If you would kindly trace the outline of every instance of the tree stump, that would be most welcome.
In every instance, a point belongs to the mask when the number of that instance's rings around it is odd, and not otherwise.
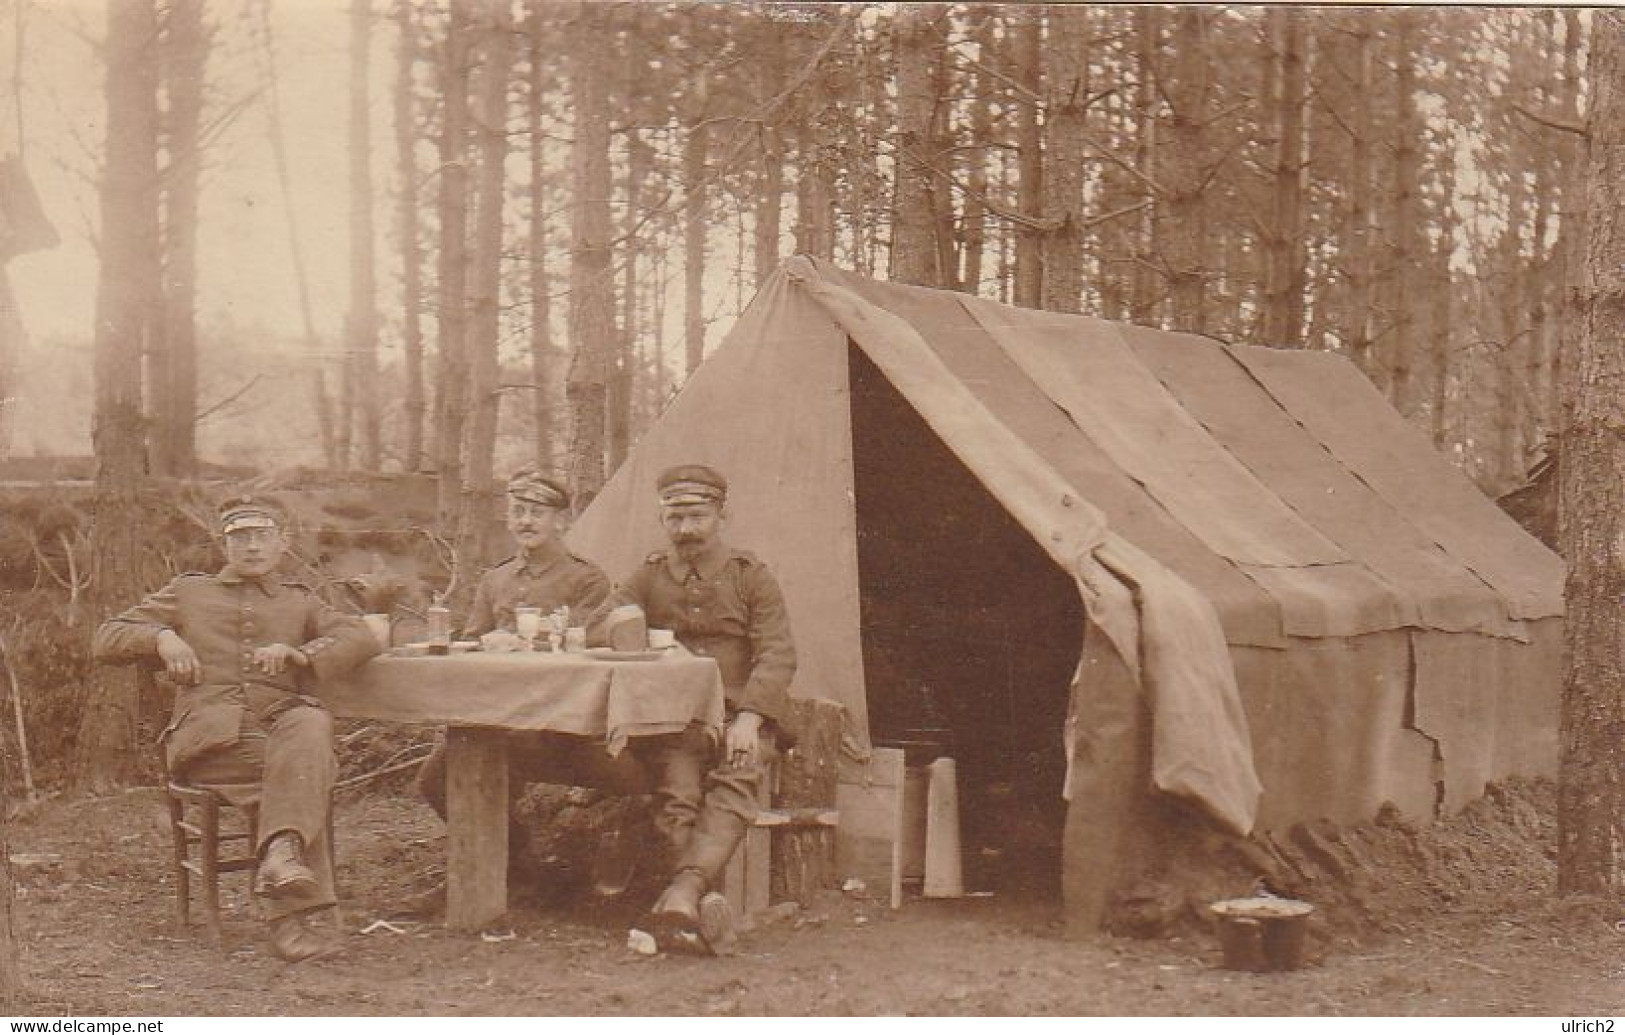
[[[779,763],[778,787],[773,799],[774,811],[783,814],[786,820],[773,838],[771,887],[773,901],[793,900],[806,906],[818,890],[833,886],[836,878],[835,855],[835,828],[829,821],[835,810],[844,708],[836,702],[820,699],[796,699],[792,702],[800,735],[797,745]]]

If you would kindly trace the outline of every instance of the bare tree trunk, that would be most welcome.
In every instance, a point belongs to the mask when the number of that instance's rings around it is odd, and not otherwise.
[[[1136,140],[1136,165],[1142,175],[1153,183],[1160,174],[1158,155],[1158,120],[1156,114],[1161,95],[1158,83],[1160,68],[1161,11],[1153,7],[1141,7],[1134,11],[1137,77],[1135,92],[1135,109],[1138,121]],[[1154,323],[1159,294],[1159,284],[1151,263],[1157,234],[1156,227],[1161,218],[1162,200],[1152,191],[1148,196],[1151,203],[1142,213],[1134,257],[1131,287],[1131,318],[1135,323],[1148,324]]]
[[[1276,7],[1267,12],[1279,60],[1278,97],[1276,105],[1277,141],[1274,173],[1272,218],[1267,237],[1267,261],[1263,304],[1264,316],[1260,337],[1262,345],[1301,347],[1307,253],[1303,222],[1304,110],[1307,94],[1305,67],[1305,13],[1299,9]]]
[[[1047,107],[1043,207],[1046,228],[1042,258],[1041,308],[1063,312],[1082,312],[1084,279],[1084,238],[1083,217],[1085,156],[1084,133],[1088,87],[1087,79],[1088,9],[1069,6],[1050,8],[1050,33],[1045,62]]]
[[[782,132],[774,118],[760,126],[758,133],[761,177],[755,205],[753,253],[755,268],[755,284],[759,289],[778,267],[783,205],[785,159]],[[759,63],[762,103],[766,103],[782,91],[784,84],[783,68],[785,56],[781,32],[771,27],[761,42],[761,55]]]
[[[1042,52],[1043,7],[1023,7],[1013,9],[1011,16],[1011,59],[1009,67],[1014,84],[1018,167],[1016,209],[1021,221],[1015,225],[1015,278],[1013,298],[1016,305],[1031,308],[1042,306],[1044,238],[1040,225],[1044,211],[1046,183],[1042,133],[1039,122]]]
[[[796,150],[796,216],[793,230],[796,252],[827,260],[834,257],[835,242],[833,205],[836,192],[833,167],[837,159],[824,125],[825,110],[833,107],[828,81],[832,73],[821,69],[795,97],[796,112],[788,121]],[[822,37],[813,24],[807,24],[796,33],[797,44],[794,50],[798,62],[806,60],[822,45]]]
[[[641,361],[639,354],[639,279],[642,249],[635,230],[644,217],[643,184],[649,180],[653,164],[653,151],[647,141],[634,131],[628,134],[627,147],[625,206],[625,250],[622,268],[621,324],[616,353],[611,364],[610,401],[608,432],[608,470],[611,475],[624,460],[632,445],[632,403]],[[638,68],[628,69],[636,76]]]
[[[470,419],[465,430],[464,462],[456,561],[461,571],[478,572],[488,561],[485,534],[494,505],[494,451],[500,402],[498,353],[505,197],[505,170],[508,151],[507,98],[513,53],[512,28],[508,4],[500,3],[486,7],[492,21],[483,27],[482,59],[479,68],[478,144],[480,157],[470,306],[471,314],[467,345],[470,362],[467,405]]]
[[[1170,97],[1170,158],[1163,170],[1162,182],[1167,189],[1167,219],[1160,221],[1160,250],[1166,263],[1174,325],[1184,330],[1201,331],[1205,325],[1208,270],[1205,256],[1211,248],[1207,233],[1208,217],[1205,193],[1211,171],[1207,128],[1211,70],[1208,43],[1208,10],[1184,6],[1175,10],[1175,75]]]
[[[533,388],[531,395],[533,408],[535,455],[537,462],[551,469],[554,464],[553,431],[554,416],[552,374],[551,285],[547,260],[549,244],[546,191],[549,181],[543,125],[546,89],[550,78],[543,56],[551,53],[554,27],[542,5],[535,5],[530,12],[529,94],[527,111],[530,146],[530,270],[531,324],[529,340]]]
[[[96,622],[132,602],[140,592],[138,561],[143,547],[141,522],[135,520],[145,476],[141,354],[157,317],[159,237],[158,233],[156,15],[153,0],[114,0],[107,7],[106,156],[101,187],[101,243],[95,329],[95,402],[92,435],[96,469],[91,536],[92,566],[92,614]],[[105,792],[134,770],[136,697],[127,669],[93,668],[74,752],[73,785],[82,792]]]
[[[1380,387],[1386,384],[1386,370],[1375,353],[1376,240],[1372,217],[1375,176],[1373,170],[1372,148],[1374,129],[1374,78],[1372,68],[1372,19],[1364,12],[1351,12],[1347,55],[1354,65],[1347,96],[1354,111],[1350,123],[1352,157],[1347,169],[1344,193],[1348,200],[1339,246],[1346,254],[1343,272],[1347,285],[1347,306],[1341,331],[1355,363]]]
[[[994,77],[984,64],[971,78],[972,94],[969,110],[970,145],[967,154],[965,179],[968,187],[963,207],[963,228],[961,286],[969,293],[978,293],[981,288],[986,248],[990,152],[994,144],[993,97],[998,88]],[[984,8],[972,34],[981,54],[992,55],[997,16]]]
[[[945,45],[945,9],[925,4],[906,3],[899,6],[893,22],[894,59],[896,71],[898,141],[890,271],[891,280],[929,286],[947,286],[950,272],[942,268],[936,239],[937,211],[934,195],[933,143],[936,139],[937,100],[932,71]]]
[[[1420,143],[1425,129],[1417,112],[1415,67],[1417,62],[1419,12],[1414,9],[1396,10],[1395,64],[1397,76],[1393,123],[1394,129],[1393,245],[1389,267],[1396,316],[1391,336],[1391,398],[1398,409],[1409,418],[1418,414],[1415,265],[1422,255],[1420,189]]]
[[[604,484],[605,472],[609,364],[615,334],[611,237],[609,139],[610,116],[606,70],[596,51],[609,32],[606,9],[595,3],[576,4],[569,48],[575,115],[574,141],[571,149],[573,202],[569,325],[573,350],[566,386],[572,421],[570,484],[578,506],[585,507]]]
[[[439,196],[440,242],[438,260],[437,341],[439,357],[436,408],[435,466],[439,476],[438,510],[441,527],[452,528],[457,514],[463,479],[462,449],[469,376],[466,305],[469,172],[468,167],[468,114],[470,23],[474,0],[451,0],[444,51],[441,58],[443,112],[439,145]]]
[[[14,918],[15,888],[11,866],[9,833],[10,819],[9,796],[5,793],[4,782],[0,780],[0,1005],[10,1014],[17,1014],[24,989],[16,938]],[[4,265],[0,263],[0,278],[5,275]]]
[[[152,464],[155,473],[176,477],[191,477],[196,467],[195,427],[197,410],[197,349],[195,316],[200,155],[199,131],[210,33],[203,26],[203,0],[171,0],[164,19],[162,77],[168,105],[160,120],[169,163],[162,182],[163,343],[166,361],[153,371],[152,397],[163,401],[156,409],[152,435]]]
[[[349,156],[350,188],[350,286],[349,311],[346,321],[346,383],[351,386],[345,394],[354,412],[360,435],[359,465],[364,471],[378,472],[381,458],[381,433],[378,346],[370,112],[370,43],[372,12],[371,0],[350,0]]]
[[[1620,601],[1625,598],[1625,566],[1620,555],[1625,539],[1625,423],[1625,197],[1625,154],[1613,143],[1625,138],[1625,14],[1616,9],[1594,11],[1591,58],[1592,95],[1587,209],[1590,214],[1585,263],[1586,323],[1575,354],[1563,364],[1565,418],[1559,470],[1561,539],[1570,567],[1565,590],[1565,675],[1561,718],[1557,865],[1559,892],[1601,894],[1616,901],[1625,890],[1625,638],[1620,631]]]
[[[398,216],[402,269],[402,335],[405,387],[404,415],[406,423],[404,465],[406,472],[417,472],[423,465],[423,442],[426,408],[424,395],[422,310],[423,302],[422,268],[423,258],[420,242],[419,179],[415,148],[417,137],[413,79],[418,53],[417,30],[411,0],[396,0],[395,17],[398,29],[397,69],[393,102],[400,185]]]
[[[685,308],[684,313],[686,372],[691,375],[703,361],[705,341],[704,284],[707,227],[705,182],[708,158],[708,129],[705,123],[707,117],[708,85],[703,71],[692,80],[688,99],[689,121],[683,156],[684,186]]]

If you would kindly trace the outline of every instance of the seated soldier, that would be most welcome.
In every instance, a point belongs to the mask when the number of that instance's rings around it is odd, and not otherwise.
[[[269,896],[268,916],[273,950],[290,961],[330,957],[341,951],[337,942],[305,924],[312,912],[335,904],[328,827],[336,765],[331,719],[313,685],[356,667],[378,652],[377,642],[362,620],[330,608],[307,586],[276,572],[286,546],[277,509],[266,500],[244,497],[227,501],[219,513],[226,563],[216,575],[186,573],[96,630],[92,649],[98,662],[159,662],[178,687],[172,721],[161,737],[167,765],[174,778],[214,791],[236,805],[257,809],[258,893]]]
[[[568,492],[555,481],[528,469],[515,473],[507,487],[507,526],[519,552],[486,571],[479,581],[464,635],[476,637],[498,629],[516,633],[516,608],[530,606],[546,614],[565,607],[583,620],[603,604],[611,588],[608,577],[595,565],[568,552],[562,540],[571,512]],[[510,802],[519,798],[528,782],[557,782],[569,759],[561,758],[561,738],[514,731],[508,750]],[[443,820],[446,816],[446,751],[441,743],[426,760],[418,775],[419,792]],[[522,858],[525,832],[513,819],[510,806],[509,869]],[[435,887],[416,904],[420,911],[432,911],[439,906],[444,889]]]
[[[605,607],[638,604],[651,626],[672,629],[678,641],[694,653],[713,657],[719,666],[727,697],[727,722],[721,746],[697,727],[682,734],[635,738],[627,748],[655,784],[655,825],[665,842],[670,883],[651,911],[651,924],[662,945],[724,951],[733,938],[733,919],[726,899],[714,891],[726,865],[758,812],[758,791],[769,764],[791,742],[786,726],[789,707],[788,689],[797,663],[784,598],[770,570],[751,553],[726,546],[721,532],[728,516],[726,479],[709,466],[689,465],[668,469],[657,480],[661,521],[672,548],[651,554],[621,585]]]

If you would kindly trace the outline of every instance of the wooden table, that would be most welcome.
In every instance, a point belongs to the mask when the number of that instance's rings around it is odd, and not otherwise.
[[[518,730],[554,731],[603,741],[607,752],[617,754],[631,737],[677,732],[694,722],[719,730],[724,720],[724,693],[719,671],[713,659],[691,655],[677,648],[654,660],[612,660],[601,656],[540,653],[468,654],[439,657],[377,657],[344,681],[324,687],[322,697],[336,716],[447,726],[447,927],[477,930],[500,918],[507,910],[508,806],[507,732]]]

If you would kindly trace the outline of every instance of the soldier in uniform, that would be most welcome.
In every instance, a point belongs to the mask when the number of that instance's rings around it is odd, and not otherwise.
[[[679,946],[699,943],[715,952],[732,939],[732,918],[726,899],[714,891],[724,868],[758,812],[758,792],[769,762],[792,741],[787,728],[790,683],[797,665],[788,615],[780,588],[767,566],[747,551],[728,547],[721,536],[727,516],[727,481],[720,472],[703,465],[685,465],[669,469],[657,478],[660,517],[671,548],[651,554],[621,585],[608,606],[637,604],[653,627],[670,628],[686,649],[716,659],[725,685],[728,719],[721,746],[697,727],[682,734],[634,739],[629,748],[655,783],[655,824],[669,851],[670,883],[651,911],[651,922],[661,942]]]
[[[267,913],[273,950],[288,961],[330,957],[341,951],[337,942],[306,925],[312,912],[335,904],[331,850],[327,835],[336,763],[331,716],[317,695],[317,684],[355,668],[379,651],[373,635],[359,618],[332,609],[305,585],[276,571],[286,545],[277,510],[266,500],[243,496],[227,501],[219,511],[226,563],[216,575],[186,573],[96,630],[92,651],[100,663],[160,663],[178,687],[172,720],[161,737],[168,770],[181,780],[216,791],[234,804],[257,809],[258,892],[269,897]]]
[[[563,486],[529,468],[512,475],[507,487],[507,526],[519,552],[489,569],[481,577],[463,634],[476,637],[497,629],[516,632],[515,609],[522,606],[537,607],[545,614],[565,606],[583,622],[603,604],[611,589],[611,582],[599,567],[570,553],[561,540],[570,516],[570,498]],[[573,756],[588,757],[583,745],[580,751],[565,738],[525,732],[512,732],[508,746],[510,799],[519,798],[528,782],[557,782],[561,771],[568,773]],[[418,775],[419,792],[443,820],[446,815],[446,774],[445,751],[443,743],[426,760]],[[511,822],[509,839],[510,867],[521,858],[525,835],[522,827]],[[431,912],[439,906],[444,886],[432,889],[415,903],[418,912]]]

